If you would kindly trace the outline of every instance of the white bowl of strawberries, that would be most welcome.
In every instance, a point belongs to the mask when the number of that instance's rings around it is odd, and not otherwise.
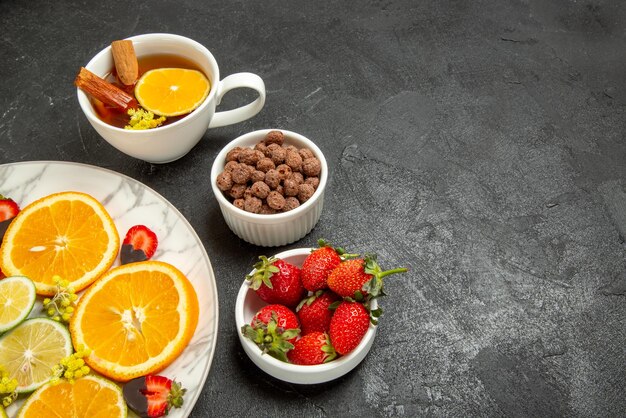
[[[238,294],[235,309],[235,316],[239,337],[244,350],[251,360],[261,369],[277,379],[298,384],[315,384],[330,381],[343,376],[359,364],[370,350],[375,336],[377,319],[380,313],[376,297],[382,293],[382,278],[389,274],[406,271],[402,268],[382,272],[373,256],[361,257],[335,248],[320,240],[320,248],[302,248],[285,251],[268,258],[262,255],[242,285]]]

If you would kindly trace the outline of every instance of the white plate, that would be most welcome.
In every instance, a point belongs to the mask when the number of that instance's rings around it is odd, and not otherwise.
[[[23,207],[37,199],[56,192],[67,191],[78,191],[88,193],[101,202],[114,220],[121,240],[130,227],[137,224],[144,224],[153,230],[159,239],[159,245],[153,259],[168,262],[183,272],[193,284],[199,299],[199,322],[191,342],[183,352],[173,363],[160,373],[181,382],[187,391],[182,409],[172,409],[167,417],[185,417],[190,414],[206,380],[215,350],[218,321],[218,298],[213,270],[207,254],[199,238],[191,226],[179,211],[163,197],[150,188],[131,178],[115,172],[97,167],[76,163],[43,161],[36,162],[13,163],[0,165],[0,194],[10,197]],[[8,409],[10,417],[17,409],[21,400]]]

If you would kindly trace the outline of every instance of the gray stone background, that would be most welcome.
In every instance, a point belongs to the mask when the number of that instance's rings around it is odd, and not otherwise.
[[[210,373],[192,416],[531,416],[626,417],[626,261],[624,240],[626,236],[626,2],[602,0],[576,1],[509,0],[503,1],[212,1],[0,1],[0,163],[28,160],[76,161],[110,168],[147,184],[175,204],[195,228],[213,261],[220,298],[219,342]],[[376,251],[383,267],[407,266],[410,273],[389,277],[383,316],[373,348],[361,365],[343,378],[325,385],[299,386],[275,380],[257,369],[240,349],[233,313],[237,290],[258,255],[314,245],[319,236],[358,252]],[[191,37],[208,47],[218,59],[223,76],[240,71],[256,72],[266,81],[267,103],[261,114],[241,124],[213,130],[186,157],[167,165],[153,165],[123,155],[99,138],[79,110],[72,81],[79,67],[113,40],[149,32],[171,32]],[[311,234],[288,247],[272,249],[250,246],[229,232],[210,190],[209,175],[213,159],[222,147],[241,133],[264,128],[281,128],[298,132],[314,140],[326,155],[331,171],[323,216]],[[221,110],[237,106],[251,99],[244,91],[226,95]]]

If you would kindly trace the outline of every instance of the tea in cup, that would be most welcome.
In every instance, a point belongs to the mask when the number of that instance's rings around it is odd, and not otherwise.
[[[156,33],[135,36],[127,39],[132,42],[137,59],[144,71],[162,66],[167,67],[182,66],[202,73],[207,78],[209,89],[205,99],[190,113],[171,118],[161,126],[152,129],[142,130],[124,129],[122,122],[107,119],[95,101],[83,89],[77,88],[79,104],[91,125],[109,144],[128,155],[152,163],[167,163],[178,159],[187,154],[202,138],[208,128],[220,127],[244,121],[256,115],[264,105],[266,93],[263,80],[256,74],[244,72],[232,74],[220,80],[219,66],[210,51],[198,42],[179,35]],[[258,97],[250,103],[235,109],[224,111],[215,111],[226,92],[237,88],[249,88],[258,92]],[[104,80],[111,78],[115,65],[110,45],[100,52],[86,65],[85,70]]]

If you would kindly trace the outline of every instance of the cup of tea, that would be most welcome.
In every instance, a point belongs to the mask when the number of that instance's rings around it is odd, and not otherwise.
[[[183,157],[201,140],[208,128],[219,127],[237,123],[251,118],[263,108],[266,96],[264,82],[258,75],[246,72],[236,73],[221,79],[217,62],[209,50],[201,44],[191,39],[179,35],[159,33],[134,36],[130,38],[140,67],[143,60],[158,61],[160,56],[165,60],[179,59],[188,63],[207,77],[210,84],[209,93],[201,104],[191,112],[168,123],[152,129],[140,130],[129,130],[106,121],[95,109],[93,99],[81,89],[77,89],[78,100],[81,108],[91,125],[109,144],[128,155],[152,163],[167,163]],[[255,100],[241,107],[225,111],[215,111],[223,96],[229,91],[238,88],[247,88],[255,90],[258,94]],[[85,68],[102,79],[110,78],[115,66],[111,46],[108,46],[91,59]]]

